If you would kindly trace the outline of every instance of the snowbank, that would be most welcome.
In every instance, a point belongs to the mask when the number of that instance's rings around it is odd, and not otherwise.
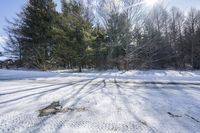
[[[5,61],[9,59],[9,58],[4,56],[0,56],[0,61]]]
[[[33,71],[17,70],[8,70],[0,69],[0,80],[12,80],[27,79],[33,79],[40,78],[53,77],[59,74],[56,73],[48,72],[37,71]]]
[[[53,71],[56,72],[63,76],[74,76],[81,77],[79,76],[88,77],[94,77],[98,76],[98,78],[107,78],[107,79],[111,78],[111,79],[115,78],[119,80],[124,80],[126,81],[133,80],[137,82],[141,81],[146,82],[186,82],[199,82],[200,80],[200,71],[183,71],[165,70],[155,70],[141,71],[137,70],[125,71],[115,71],[117,70],[111,71],[112,70],[106,71],[97,71],[91,70],[93,71],[88,71],[80,73],[65,71]]]
[[[188,83],[189,82],[193,83],[200,82],[200,71],[183,71],[163,70],[158,70],[140,71],[136,70],[128,71],[96,71],[94,70],[90,71],[88,70],[84,72],[80,73],[71,71],[72,70],[66,70],[60,71],[62,70],[46,72],[39,71],[35,71],[11,70],[1,70],[0,68],[0,80],[18,79],[22,79],[27,78],[27,79],[31,78],[38,78],[53,77],[57,76],[58,77],[69,77],[67,76],[75,77],[92,78],[99,77],[97,78],[115,79],[113,78],[123,81],[123,80],[128,81],[143,82],[184,82]]]

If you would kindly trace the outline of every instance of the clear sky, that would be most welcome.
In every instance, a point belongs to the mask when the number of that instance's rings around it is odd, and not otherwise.
[[[5,28],[7,24],[6,19],[11,20],[16,17],[16,12],[17,14],[26,3],[27,0],[1,0],[0,3],[0,36],[5,36],[6,34],[4,30],[4,28]],[[54,0],[57,5],[57,9],[60,10],[60,0]]]
[[[182,10],[184,11],[188,11],[190,8],[194,7],[198,9],[200,9],[200,0],[165,0],[166,2],[166,4],[167,2],[169,6],[174,6],[178,7]]]
[[[6,34],[4,30],[3,30],[6,26],[7,24],[5,19],[8,18],[6,19],[12,20],[16,15],[16,13],[20,11],[20,10],[26,2],[28,0],[1,0],[0,3],[0,37],[2,36],[6,36]],[[200,9],[200,0],[165,0],[168,6],[176,6],[180,8],[184,11],[188,10],[192,7],[195,7]],[[60,0],[54,0],[57,5],[57,9],[60,9]]]

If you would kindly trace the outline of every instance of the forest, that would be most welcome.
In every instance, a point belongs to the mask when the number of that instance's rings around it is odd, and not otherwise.
[[[13,20],[8,20],[8,25],[6,31],[9,37],[6,50],[14,55],[19,57],[18,63],[20,67],[34,68],[42,70],[63,69],[77,69],[81,72],[82,68],[92,68],[100,70],[113,69],[125,70],[136,69],[174,69],[178,70],[193,69],[200,69],[200,9],[191,8],[187,13],[176,7],[172,7],[168,8],[165,4],[160,3],[150,9],[145,8],[144,4],[138,4],[143,0],[124,0],[116,2],[116,0],[99,0],[94,3],[90,0],[80,1],[82,0],[61,0],[62,7],[60,12],[56,10],[56,5],[53,0],[29,0]]]

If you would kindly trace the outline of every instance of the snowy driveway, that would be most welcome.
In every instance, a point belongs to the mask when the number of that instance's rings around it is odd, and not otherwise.
[[[82,132],[87,133],[89,132],[94,133],[98,132],[103,133],[119,132],[136,133],[196,133],[200,132],[200,83],[196,82],[184,82],[174,83],[173,80],[170,82],[143,82],[139,82],[134,79],[127,80],[120,77],[116,74],[107,74],[107,76],[102,76],[102,74],[94,73],[89,76],[86,74],[63,74],[57,74],[38,78],[38,73],[35,78],[26,77],[18,79],[12,77],[9,81],[9,71],[5,72],[0,71],[0,73],[4,74],[4,77],[0,75],[0,102],[0,133],[23,133],[30,132],[34,133],[39,132],[44,133],[55,133],[59,132],[64,133],[73,133]],[[78,112],[74,111],[73,112],[59,113],[52,116],[38,117],[38,110],[48,105],[54,101],[60,101],[64,107],[70,107],[85,108],[86,110]]]

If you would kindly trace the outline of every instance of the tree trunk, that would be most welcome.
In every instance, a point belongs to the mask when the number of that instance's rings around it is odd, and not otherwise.
[[[83,67],[79,66],[79,72],[82,72],[82,68]]]

